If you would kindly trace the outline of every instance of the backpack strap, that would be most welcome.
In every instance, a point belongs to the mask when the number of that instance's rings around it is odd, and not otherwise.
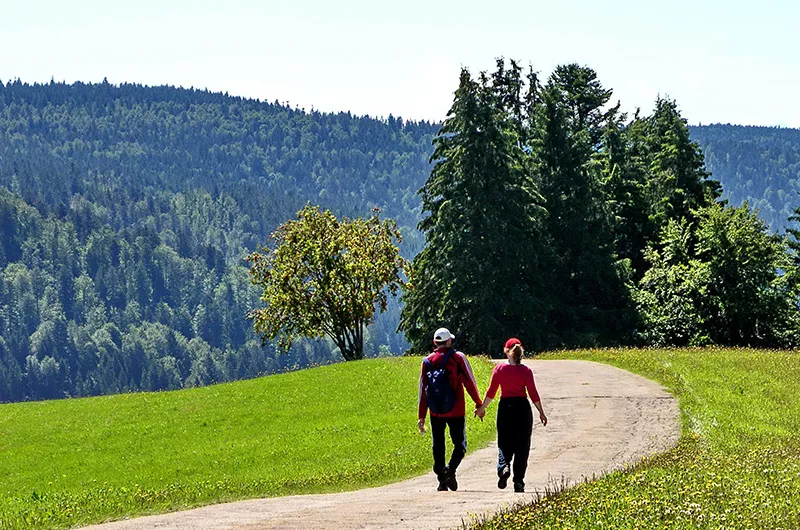
[[[451,355],[455,352],[455,348],[450,348],[445,355],[441,365],[443,369],[445,367]]]
[[[451,355],[455,352],[455,348],[450,348],[446,353],[440,367],[444,368]],[[429,372],[433,367],[432,363],[427,357],[422,360]]]

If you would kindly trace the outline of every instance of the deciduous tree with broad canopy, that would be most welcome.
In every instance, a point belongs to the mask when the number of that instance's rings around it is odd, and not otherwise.
[[[396,295],[402,287],[406,260],[399,255],[400,233],[394,221],[380,218],[377,208],[368,219],[339,219],[328,210],[322,211],[316,206],[308,205],[297,214],[297,219],[285,222],[271,236],[272,245],[262,247],[248,256],[252,282],[263,289],[262,299],[266,306],[252,310],[249,315],[257,332],[264,338],[275,339],[284,350],[298,337],[316,338],[326,336],[333,340],[345,360],[363,359],[364,327],[373,321],[376,307],[385,312],[389,294]]]

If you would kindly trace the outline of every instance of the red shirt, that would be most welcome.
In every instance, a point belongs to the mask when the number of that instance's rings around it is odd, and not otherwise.
[[[472,400],[478,405],[482,403],[475,379],[466,356],[461,352],[455,351],[450,357],[445,368],[448,373],[451,386],[455,391],[456,397],[456,403],[450,412],[442,414],[436,414],[431,411],[431,416],[442,417],[460,417],[465,416],[465,402],[464,391],[465,387]],[[424,388],[426,367],[423,361],[421,370],[418,401],[418,419],[424,419],[428,411],[427,398]],[[448,350],[447,346],[437,349],[426,358],[436,367],[440,364]]]
[[[521,364],[500,363],[496,365],[492,373],[489,387],[486,394],[486,398],[494,398],[499,387],[501,391],[501,397],[526,397],[526,390],[528,395],[534,404],[540,400],[534,381],[533,372],[528,366]]]

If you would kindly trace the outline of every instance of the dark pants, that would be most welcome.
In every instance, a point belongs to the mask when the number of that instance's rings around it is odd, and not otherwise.
[[[438,477],[442,474],[445,468],[445,428],[449,427],[450,438],[453,444],[453,450],[448,464],[447,465],[452,473],[454,473],[465,455],[467,446],[465,426],[465,417],[437,417],[431,416],[431,429],[433,442],[432,442],[434,462],[433,470]]]
[[[526,397],[513,397],[511,398],[501,398],[499,403],[497,417],[498,447],[499,451],[498,464],[498,475],[506,465],[513,466],[513,479],[515,483],[524,481],[530,449],[533,419],[531,405]]]

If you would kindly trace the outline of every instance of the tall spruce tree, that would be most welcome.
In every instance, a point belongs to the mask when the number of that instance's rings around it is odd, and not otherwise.
[[[649,166],[648,194],[651,206],[651,213],[656,231],[660,231],[667,220],[696,219],[693,210],[712,204],[721,194],[720,182],[707,178],[711,175],[705,170],[705,162],[702,152],[697,144],[691,141],[686,120],[681,117],[675,101],[658,97],[656,102],[655,111],[645,122],[645,149]]]
[[[632,314],[628,295],[614,255],[612,226],[603,201],[599,156],[603,134],[610,116],[617,109],[603,110],[612,92],[603,88],[593,70],[575,64],[557,67],[542,92],[541,102],[537,107],[533,138],[532,153],[548,213],[547,230],[551,262],[549,283],[553,302],[548,318],[554,344],[572,345],[616,342],[632,330]]]
[[[483,74],[475,81],[467,69],[462,70],[453,105],[434,143],[433,169],[421,192],[424,213],[428,214],[419,225],[428,243],[414,260],[400,325],[416,351],[429,349],[432,330],[444,324],[456,333],[461,348],[473,352],[500,353],[503,340],[512,333],[533,340],[540,334],[535,327],[543,323],[536,285],[541,279],[538,260],[542,210],[541,198],[531,177],[520,137],[522,113],[519,95],[522,85],[520,70],[513,62],[510,70],[499,60],[497,72],[490,78]]]
[[[631,129],[625,125],[626,115],[621,113],[613,113],[608,119],[602,138],[602,146],[598,158],[600,165],[602,194],[614,238],[614,253],[617,259],[627,267],[634,280],[640,278],[648,266],[644,256],[644,250],[648,242],[647,236],[652,232],[650,226],[649,206],[646,199],[647,172],[640,162],[641,157],[637,156],[634,143],[630,141]]]
[[[615,249],[617,256],[630,262],[634,281],[639,281],[651,265],[644,258],[646,246],[658,243],[662,231],[669,221],[693,221],[697,209],[713,203],[721,195],[719,182],[710,179],[705,167],[703,155],[696,143],[691,141],[687,124],[680,114],[674,101],[658,98],[652,116],[640,117],[638,112],[627,126],[622,124],[624,117],[608,121],[604,133],[600,160],[602,166],[604,199],[614,221]]]

